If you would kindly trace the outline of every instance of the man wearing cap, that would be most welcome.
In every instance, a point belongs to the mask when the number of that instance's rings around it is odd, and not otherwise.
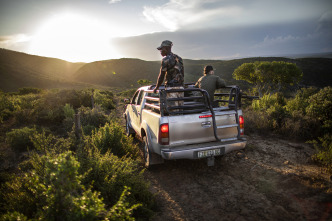
[[[216,89],[225,87],[226,85],[224,80],[223,80],[218,76],[214,75],[214,70],[212,66],[211,65],[207,65],[204,69],[204,76],[203,76],[196,82],[195,87],[197,87],[203,89],[207,91],[209,95],[211,104],[214,106],[218,106],[216,105],[218,104],[214,103],[214,94]]]
[[[156,86],[154,90],[155,94],[165,79],[165,90],[176,89],[183,89],[184,85],[184,71],[183,62],[181,57],[177,55],[172,53],[171,50],[173,44],[170,40],[166,40],[161,43],[161,45],[157,48],[163,57],[159,74]],[[174,93],[167,93],[167,98],[183,97],[183,92],[176,92]],[[183,100],[179,102],[174,102],[174,106],[182,106]]]

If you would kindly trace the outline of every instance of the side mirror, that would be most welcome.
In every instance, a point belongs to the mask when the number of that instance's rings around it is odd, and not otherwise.
[[[126,98],[125,100],[124,98],[124,103],[127,104],[131,103],[130,102],[130,100]]]

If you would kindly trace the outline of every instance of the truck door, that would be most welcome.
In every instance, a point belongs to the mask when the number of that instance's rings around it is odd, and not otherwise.
[[[140,131],[141,115],[142,104],[142,100],[144,92],[145,91],[141,90],[136,92],[132,100],[130,106],[131,104],[132,111],[130,111],[130,115],[131,121],[132,126],[135,131],[138,132]]]

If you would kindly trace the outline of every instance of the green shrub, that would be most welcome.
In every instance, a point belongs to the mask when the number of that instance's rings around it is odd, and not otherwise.
[[[244,123],[245,128],[245,132],[246,134],[255,133],[266,134],[270,132],[271,132],[272,128],[271,129],[270,123],[268,119],[268,114],[264,111],[260,111],[256,110],[249,106],[249,107],[244,110],[243,109],[245,124]]]
[[[91,136],[93,131],[97,129],[98,128],[92,125],[86,125],[82,127],[83,134],[86,136]]]
[[[313,139],[319,136],[319,132],[321,127],[320,122],[315,119],[307,116],[302,113],[302,111],[293,111],[291,116],[287,117],[284,121],[283,127],[280,129],[280,133],[286,137],[288,137],[294,139],[299,139],[305,141]]]
[[[1,216],[0,215],[0,220],[5,221],[26,221],[28,220],[26,216],[20,213],[16,212],[8,212],[8,213]]]
[[[314,118],[318,119],[321,123],[324,131],[322,132],[324,133],[332,131],[332,87],[329,86],[322,89],[317,93],[309,97],[308,103],[309,103],[308,107],[306,109],[307,115]]]
[[[54,152],[55,153],[61,153],[69,150],[71,145],[71,141],[70,138],[66,139],[62,138],[58,138],[56,137],[52,134],[51,133],[47,134],[44,129],[43,129],[41,133],[35,132],[30,137],[34,147],[34,149],[42,153]]]
[[[28,150],[26,149],[28,148],[32,148],[33,146],[33,144],[31,140],[30,141],[30,136],[32,136],[36,131],[36,129],[34,128],[23,127],[25,128],[18,129],[14,129],[10,132],[7,132],[6,135],[6,141],[15,152],[20,152]]]
[[[92,91],[88,90],[60,90],[60,91],[56,93],[51,96],[53,99],[58,101],[59,105],[63,106],[67,103],[71,105],[74,109],[76,109],[82,106],[89,107],[91,107],[91,99]]]
[[[109,121],[108,116],[106,116],[104,112],[97,106],[98,107],[93,108],[93,109],[85,107],[82,107],[78,109],[78,113],[80,114],[80,119],[82,127],[89,125],[94,127],[97,128],[101,126],[103,126]]]
[[[288,113],[284,106],[286,103],[286,101],[284,97],[281,93],[275,93],[277,94],[269,95],[265,95],[259,100],[253,101],[252,106],[252,110],[259,113],[257,117],[257,119],[251,118],[254,121],[258,121],[253,124],[263,129],[269,129],[267,128],[280,130],[282,127],[284,123],[285,118],[288,116]]]
[[[114,101],[114,96],[112,92],[108,91],[104,91],[96,90],[94,92],[94,99],[95,105],[99,105],[105,110],[110,110],[115,109],[115,105],[113,99]]]
[[[290,113],[294,113],[296,114],[299,110],[304,116],[306,113],[306,108],[308,107],[309,103],[309,97],[316,93],[317,93],[318,90],[315,88],[311,87],[309,88],[304,88],[300,90],[297,91],[297,93],[294,98],[287,101],[286,107],[285,107],[287,111],[289,111]]]
[[[317,153],[312,157],[316,160],[326,166],[329,171],[332,172],[332,134],[330,133],[328,134],[326,134],[322,137],[318,138],[318,141],[311,141],[312,144],[313,142],[315,147],[317,151]]]
[[[152,216],[155,205],[154,199],[152,194],[149,190],[149,186],[143,177],[143,173],[139,166],[140,163],[130,158],[119,158],[108,151],[103,155],[98,148],[91,146],[87,143],[85,147],[78,152],[78,158],[81,165],[80,169],[82,173],[86,173],[82,182],[87,186],[91,185],[93,189],[101,193],[104,199],[105,204],[109,207],[115,206],[118,198],[121,198],[121,194],[125,191],[125,186],[129,187],[132,195],[128,196],[128,201],[130,205],[143,204],[134,211],[134,217],[143,220],[147,220]]]
[[[286,101],[284,97],[281,93],[276,93],[271,95],[269,94],[265,95],[261,98],[258,100],[254,100],[252,103],[254,110],[266,110],[274,106],[279,105],[277,106],[282,106],[286,104]]]
[[[6,94],[2,92],[0,94],[0,123],[2,123],[7,120],[13,115],[14,107],[14,106],[10,99],[9,95]]]
[[[16,212],[24,215],[31,218],[35,214],[37,210],[37,205],[40,200],[35,192],[31,191],[32,186],[30,181],[31,177],[29,173],[21,175],[12,175],[12,178],[1,186],[0,197],[3,200],[0,200],[0,208],[5,212]]]
[[[119,93],[120,96],[125,96],[123,97],[131,98],[133,96],[137,89],[130,89]]]
[[[109,150],[114,154],[118,156],[118,157],[122,157],[128,155],[135,159],[139,156],[139,150],[137,146],[132,143],[132,138],[125,137],[124,128],[116,122],[112,122],[110,123],[106,123],[104,127],[101,127],[97,130],[92,132],[91,137],[87,137],[87,142],[94,146],[100,150],[102,154],[106,153]]]
[[[278,105],[272,106],[266,110],[266,112],[268,115],[269,121],[272,128],[275,129],[279,130],[283,127],[284,123],[284,121],[288,115],[288,113],[283,106],[276,104]]]
[[[38,94],[43,92],[43,90],[38,88],[33,88],[26,87],[22,88],[19,88],[18,93],[19,95],[32,94]]]
[[[106,212],[105,206],[99,197],[99,193],[91,191],[89,188],[87,191],[81,183],[81,176],[78,175],[79,163],[71,153],[70,151],[65,153],[61,154],[55,158],[48,158],[46,162],[45,175],[44,179],[40,181],[40,177],[36,176],[35,179],[36,192],[40,191],[41,195],[44,199],[45,203],[42,213],[41,218],[48,220],[100,220]]]
[[[105,204],[99,193],[89,187],[88,188],[82,184],[83,176],[79,174],[80,164],[71,152],[65,152],[60,154],[47,154],[44,156],[35,155],[38,159],[37,164],[38,168],[32,170],[26,173],[22,176],[16,176],[9,182],[5,183],[1,190],[1,196],[5,201],[1,202],[2,206],[8,211],[16,211],[3,216],[7,219],[12,220],[19,217],[40,220],[103,220],[108,217],[111,220],[131,220],[133,210],[139,206],[139,204],[129,204],[128,198],[130,193],[128,188],[124,187],[118,199],[116,199],[114,204],[110,210],[106,210]]]
[[[67,118],[72,118],[73,120],[75,112],[75,111],[71,105],[67,103],[63,108],[64,112],[64,116]]]

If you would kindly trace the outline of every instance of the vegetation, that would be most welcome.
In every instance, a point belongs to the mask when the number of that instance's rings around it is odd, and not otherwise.
[[[314,144],[317,150],[317,154],[313,158],[322,163],[330,170],[332,171],[332,127],[331,120],[332,98],[332,87],[326,87],[320,90],[313,88],[304,88],[298,91],[295,97],[286,99],[280,92],[272,95],[266,94],[259,100],[253,102],[244,112],[246,116],[246,131],[250,133],[251,132],[269,133],[273,132],[289,138],[307,141]]]
[[[263,62],[245,63],[235,69],[233,75],[236,80],[243,80],[248,82],[254,85],[254,89],[258,92],[260,97],[264,94],[268,93],[272,94],[280,91],[288,86],[292,86],[298,84],[302,78],[303,72],[294,64],[281,61],[280,62],[274,61],[272,62]]]
[[[1,198],[0,207],[0,220],[7,220],[132,220],[136,219],[146,220],[153,215],[155,208],[153,195],[149,191],[149,185],[144,179],[138,148],[133,142],[132,138],[127,138],[122,127],[113,116],[115,103],[113,94],[109,91],[93,90],[60,90],[46,91],[33,88],[25,88],[16,93],[1,93],[1,108],[3,128],[0,135],[1,156],[1,162],[9,161],[13,166],[0,173],[0,194]],[[81,125],[83,133],[77,136],[74,125],[74,120],[76,114],[80,115]]]
[[[151,85],[152,81],[145,79],[141,79],[136,82],[141,86]]]

